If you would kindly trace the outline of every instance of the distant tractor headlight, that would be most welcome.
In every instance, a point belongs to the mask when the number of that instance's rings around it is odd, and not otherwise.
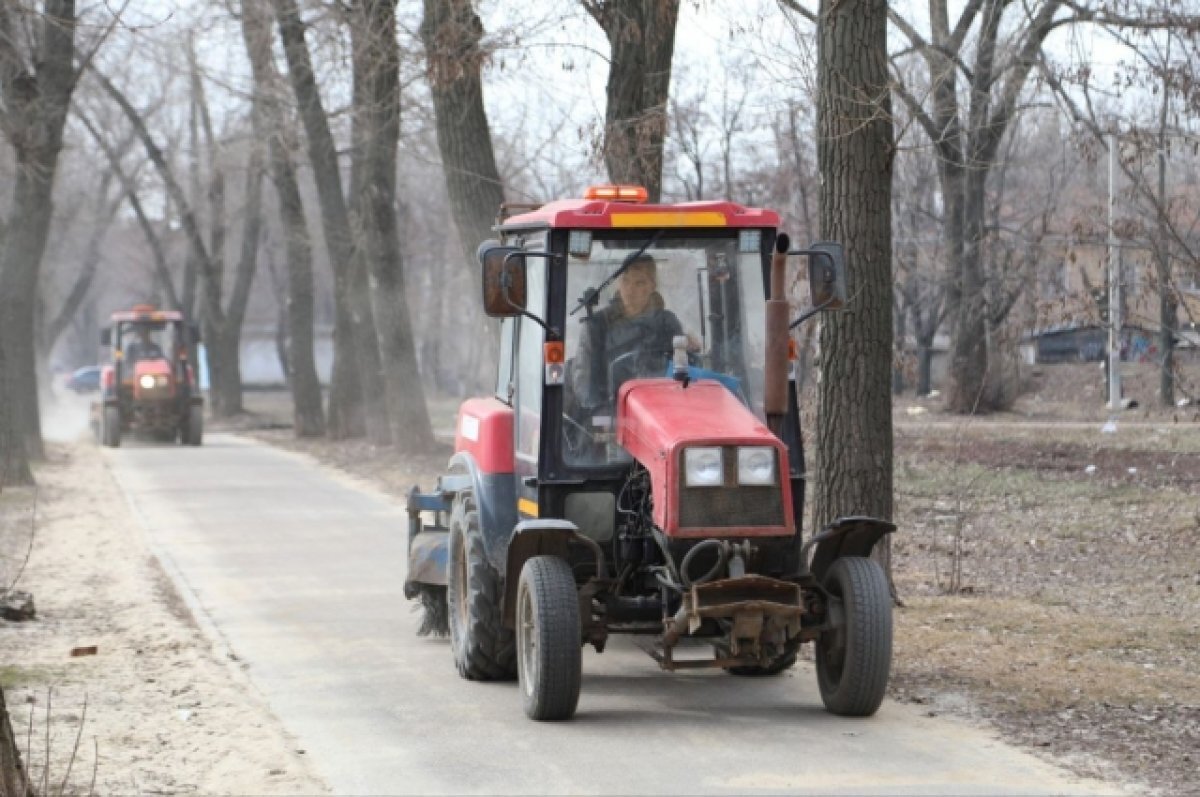
[[[776,450],[771,447],[740,447],[738,451],[738,481],[740,485],[755,486],[770,486],[776,484]]]
[[[724,470],[722,458],[722,449],[718,447],[694,447],[686,449],[684,453],[685,475],[685,484],[689,487],[718,487],[724,484]]]
[[[142,389],[154,389],[156,382],[154,375],[148,374],[144,374],[139,379],[139,384]]]

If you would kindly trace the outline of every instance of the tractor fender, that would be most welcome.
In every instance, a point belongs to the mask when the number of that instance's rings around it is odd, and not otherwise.
[[[505,561],[511,535],[518,519],[515,478],[512,473],[487,473],[480,468],[474,456],[465,450],[454,454],[449,462],[450,475],[460,474],[468,477],[471,491],[479,518],[479,527],[483,537],[486,554],[491,565],[500,573],[505,572]],[[455,493],[443,491],[448,503],[452,501]],[[451,479],[443,479],[442,484],[452,485]]]
[[[801,558],[803,562],[808,549],[815,547],[809,570],[819,583],[823,581],[828,570],[836,559],[847,556],[867,557],[882,537],[895,531],[897,527],[889,521],[867,516],[848,516],[838,518],[805,543],[801,550]]]
[[[531,557],[542,555],[553,555],[566,558],[570,541],[581,536],[577,526],[570,521],[558,519],[533,519],[521,521],[514,527],[507,545],[507,554],[504,569],[505,577],[502,586],[502,619],[505,627],[515,627],[517,586],[522,568]]]

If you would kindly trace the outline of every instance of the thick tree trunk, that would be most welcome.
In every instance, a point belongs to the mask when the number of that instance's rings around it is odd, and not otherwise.
[[[7,365],[7,352],[2,328],[0,328],[0,489],[7,485],[28,485],[34,482],[23,441],[19,432],[18,417],[13,404],[4,398],[11,395],[10,383],[13,378],[13,372]]]
[[[256,94],[263,110],[264,131],[269,147],[271,171],[279,202],[280,221],[284,232],[288,274],[285,322],[279,325],[277,340],[281,364],[293,396],[295,434],[299,437],[313,437],[325,434],[325,418],[322,406],[322,394],[314,356],[314,291],[311,244],[296,172],[289,150],[291,137],[286,112],[278,100],[279,79],[270,56],[271,30],[269,13],[261,0],[245,0],[243,4],[242,29],[253,72]]]
[[[295,0],[272,0],[289,70],[289,77],[306,133],[309,157],[315,178],[329,260],[333,270],[335,302],[334,362],[328,412],[328,434],[336,439],[360,435],[364,432],[362,377],[359,368],[352,307],[353,243],[349,215],[342,186],[337,153],[316,82],[305,37],[304,28]]]
[[[987,317],[982,260],[983,216],[985,208],[985,190],[987,171],[981,167],[965,176],[966,189],[963,203],[962,248],[958,263],[956,287],[959,291],[950,352],[950,381],[947,407],[950,411],[965,414],[988,412],[994,408],[988,385],[990,374],[987,344]]]
[[[19,749],[7,708],[3,689],[0,689],[0,797],[36,797],[35,793],[21,759]]]
[[[505,194],[496,164],[489,123],[484,105],[481,73],[487,55],[479,45],[484,31],[470,0],[426,0],[420,32],[426,51],[426,71],[435,110],[437,138],[444,174],[462,252],[462,280],[469,286],[478,282],[475,254],[480,243],[493,236],[492,226]],[[472,388],[494,381],[499,326],[484,315],[480,302],[466,302],[462,308],[461,327],[479,341],[480,367],[474,370]]]
[[[605,163],[612,182],[638,184],[646,187],[651,202],[658,202],[661,194],[664,140],[667,130],[667,109],[679,0],[585,0],[584,5],[605,32],[611,47],[610,70],[606,90]]]
[[[417,363],[406,293],[395,208],[396,160],[400,119],[399,51],[395,31],[396,0],[361,0],[354,9],[352,34],[355,84],[356,157],[361,159],[358,205],[366,242],[371,302],[383,368],[387,415],[393,444],[407,451],[431,450],[433,438]]]
[[[889,387],[893,344],[891,258],[891,188],[893,143],[886,45],[887,0],[822,0],[818,33],[818,152],[820,171],[820,222],[822,238],[845,243],[852,301],[847,310],[822,316],[821,340],[822,364],[817,427],[817,478],[814,491],[813,528],[818,529],[841,515],[863,514],[890,519],[893,513],[893,431]],[[888,546],[882,542],[877,551],[888,568]]]
[[[0,261],[0,345],[6,346],[8,381],[0,402],[10,405],[15,415],[15,429],[31,458],[43,457],[37,386],[35,308],[37,304],[39,275],[52,213],[52,192],[66,117],[75,83],[75,0],[46,0],[41,13],[15,20],[8,4],[0,8],[0,95],[5,109],[0,124],[14,151],[17,170],[12,205]],[[26,69],[26,57],[17,50],[16,25],[30,30],[36,25],[36,50],[27,60],[35,65],[33,73]]]

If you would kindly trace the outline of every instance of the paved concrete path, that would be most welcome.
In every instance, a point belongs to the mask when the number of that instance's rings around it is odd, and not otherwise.
[[[991,794],[1112,793],[1113,787],[1079,780],[980,731],[889,702],[872,720],[846,720],[823,712],[811,666],[803,663],[784,677],[749,681],[714,672],[666,675],[641,651],[619,638],[602,657],[586,649],[579,715],[570,723],[540,724],[525,720],[514,684],[472,684],[457,677],[446,641],[416,638],[417,617],[402,596],[406,518],[401,503],[328,472],[305,457],[229,435],[211,434],[200,449],[130,445],[105,453],[153,545],[203,624],[247,666],[249,675],[336,794],[691,794],[714,793]]]

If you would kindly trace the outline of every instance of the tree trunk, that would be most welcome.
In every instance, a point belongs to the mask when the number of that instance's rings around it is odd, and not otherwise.
[[[1166,132],[1170,82],[1165,73],[1163,79],[1158,148],[1158,197],[1156,217],[1158,232],[1155,248],[1159,297],[1160,329],[1160,402],[1165,407],[1174,407],[1175,382],[1174,365],[1175,332],[1178,323],[1176,298],[1171,276],[1171,266],[1168,246],[1166,180]]]
[[[947,408],[952,412],[967,414],[991,411],[991,398],[987,392],[990,373],[986,340],[987,331],[982,256],[983,219],[987,170],[981,168],[966,175],[963,208],[961,252],[958,262],[956,287],[958,292],[950,355],[950,381]]]
[[[14,373],[7,365],[7,350],[2,329],[0,329],[0,489],[7,485],[29,485],[34,483],[26,452],[19,431],[18,416],[13,410],[14,405],[3,398],[11,394],[11,382]]]
[[[34,311],[37,304],[39,275],[53,210],[52,193],[65,122],[76,77],[74,70],[76,9],[74,0],[46,0],[42,12],[14,22],[8,3],[0,11],[0,95],[5,109],[0,124],[14,151],[17,173],[0,265],[0,345],[5,346],[9,380],[0,401],[14,408],[15,430],[30,457],[40,458],[44,455],[38,404],[38,384],[34,342],[37,338]],[[25,57],[18,52],[15,23],[24,28],[38,25],[36,50],[27,59],[35,65],[35,72],[27,70]]]
[[[418,368],[408,306],[395,209],[396,159],[400,119],[399,51],[395,33],[396,0],[361,0],[353,10],[352,36],[355,88],[356,157],[360,163],[357,204],[365,237],[371,304],[379,346],[392,442],[405,451],[431,450],[433,437]]]
[[[242,30],[252,68],[256,94],[263,110],[264,133],[269,145],[271,171],[278,198],[281,226],[284,232],[288,273],[285,324],[280,324],[277,339],[281,365],[292,393],[294,410],[294,430],[297,437],[315,437],[326,433],[321,388],[314,357],[314,292],[311,244],[296,172],[289,150],[291,137],[286,111],[278,100],[279,77],[270,58],[270,18],[262,0],[244,0],[243,5]]]
[[[0,797],[37,797],[21,760],[19,749],[7,708],[3,689],[0,687]]]
[[[604,147],[605,162],[610,179],[615,183],[638,184],[646,187],[650,202],[659,202],[661,194],[664,138],[667,130],[667,111],[674,43],[680,0],[584,0],[584,5],[606,33],[611,49],[609,78],[606,89],[606,117]]]
[[[894,149],[886,45],[887,0],[822,0],[818,33],[818,152],[820,172],[820,222],[822,238],[845,243],[852,301],[846,311],[823,315],[821,333],[822,378],[820,384],[817,431],[817,478],[814,491],[814,530],[843,515],[865,514],[890,520],[893,513],[893,432],[889,386],[893,346],[891,258],[891,180]],[[890,574],[890,548],[885,541],[875,549]]]
[[[328,412],[328,434],[336,439],[362,435],[365,427],[362,376],[359,370],[356,338],[352,308],[353,240],[341,179],[336,150],[315,78],[305,38],[304,27],[295,0],[273,0],[280,35],[289,69],[289,77],[306,133],[309,156],[316,184],[329,260],[333,270],[335,302],[334,362]]]
[[[469,0],[425,0],[420,34],[426,50],[426,69],[435,111],[438,146],[462,254],[462,277],[468,286],[479,281],[475,257],[479,244],[493,236],[492,227],[504,197],[503,186],[496,164],[489,123],[484,105],[481,73],[487,54],[479,47],[484,29]],[[494,378],[500,326],[483,314],[480,302],[468,302],[463,305],[460,324],[478,344],[476,350],[482,355],[479,369],[474,369],[472,389],[484,386]]]
[[[920,339],[918,343],[918,378],[917,395],[926,396],[932,392],[932,360],[933,352],[932,339],[928,340]]]

